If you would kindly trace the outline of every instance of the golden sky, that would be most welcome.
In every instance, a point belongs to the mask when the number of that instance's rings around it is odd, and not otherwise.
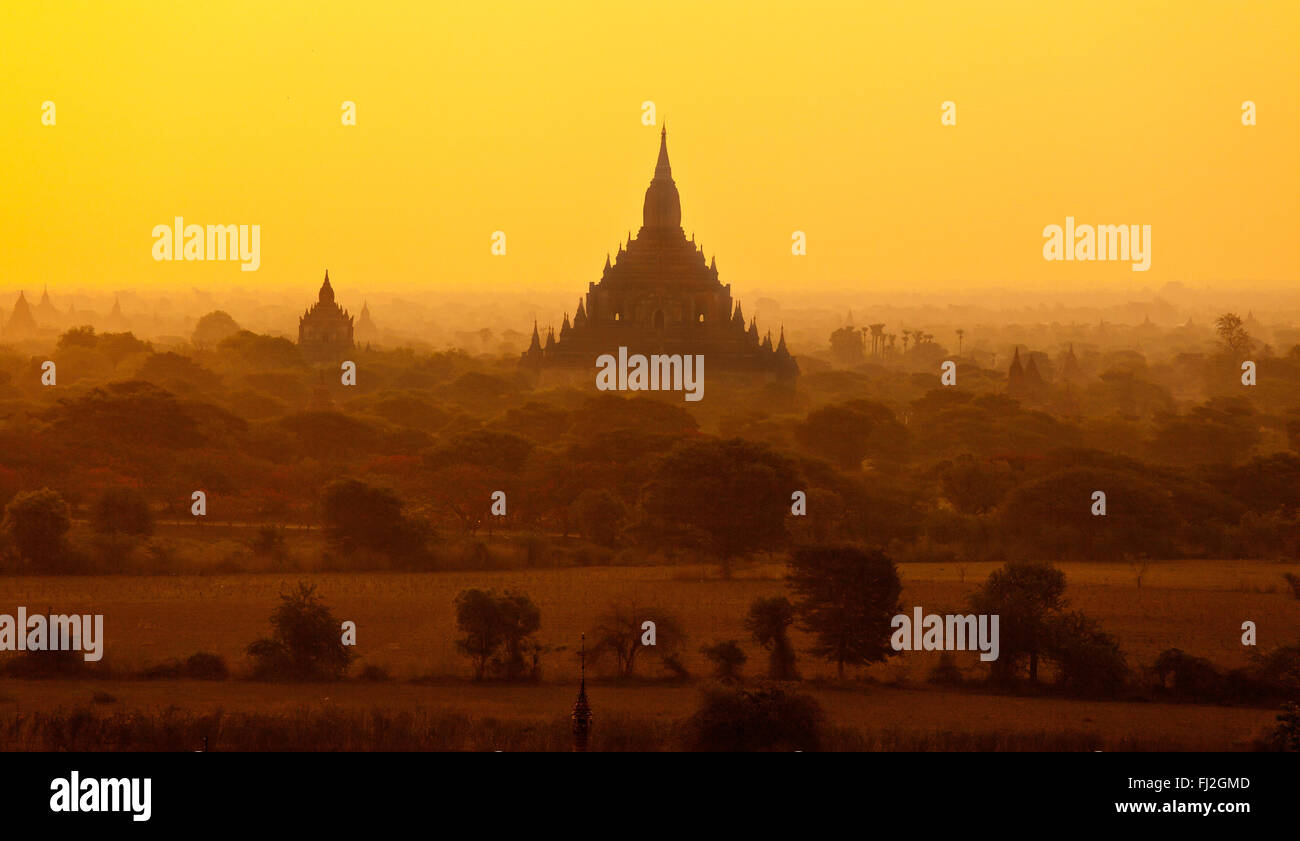
[[[722,279],[737,289],[1017,287],[1032,290],[1157,287],[1172,280],[1193,284],[1294,286],[1300,266],[1300,113],[1300,4],[1293,2],[837,2],[425,2],[71,3],[54,1],[0,6],[0,287],[37,289],[300,288],[313,294],[326,267],[342,286],[419,290],[572,290],[574,301],[639,218],[643,194],[653,171],[660,128],[642,125],[642,102],[650,99],[664,122],[686,230],[717,256]],[[1152,225],[1152,268],[1134,273],[1127,262],[1044,262],[1042,230],[1069,215],[1084,223]],[[246,274],[233,262],[155,262],[151,230],[178,215],[193,223],[261,225],[261,267]],[[1241,125],[1242,101],[1256,102],[1258,126]],[[808,255],[791,256],[791,233],[807,233]],[[943,101],[956,102],[957,126],[940,125]],[[342,101],[356,102],[357,126],[341,125]],[[507,233],[507,255],[491,255],[492,231]],[[55,102],[56,125],[41,125],[44,101]]]

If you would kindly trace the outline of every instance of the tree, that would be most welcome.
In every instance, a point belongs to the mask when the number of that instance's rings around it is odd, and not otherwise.
[[[146,537],[153,533],[154,523],[153,514],[141,491],[128,487],[113,487],[105,490],[95,504],[91,517],[92,527],[97,533],[115,536],[120,534],[136,537]]]
[[[832,354],[841,364],[850,365],[862,362],[864,354],[864,335],[859,329],[851,326],[847,326],[838,329],[831,334],[830,341]]]
[[[711,646],[701,646],[701,653],[714,665],[716,677],[725,681],[739,681],[741,668],[748,658],[736,640],[719,641]]]
[[[854,400],[842,404],[823,407],[812,412],[795,429],[796,439],[808,450],[846,470],[859,471],[863,461],[870,456],[879,459],[894,460],[906,452],[906,428],[899,423],[890,409],[881,404],[865,400]]]
[[[496,609],[502,632],[502,654],[497,663],[497,668],[502,677],[508,680],[516,680],[526,675],[536,678],[539,674],[540,647],[531,637],[540,627],[540,610],[526,594],[508,591],[496,601]]]
[[[1019,561],[1010,563],[992,573],[970,601],[976,613],[1000,616],[1000,658],[992,663],[995,676],[1006,678],[1014,676],[1021,661],[1028,660],[1030,682],[1036,682],[1039,658],[1051,647],[1054,624],[1066,604],[1063,594],[1067,583],[1064,573],[1049,564]]]
[[[503,632],[496,609],[495,598],[488,592],[477,589],[470,589],[460,593],[456,599],[456,610],[457,626],[466,635],[457,642],[457,647],[473,661],[476,681],[485,679],[488,663],[502,643]]]
[[[215,347],[223,340],[239,332],[241,328],[228,313],[218,310],[202,316],[198,321],[192,337],[192,342],[197,348],[206,349]]]
[[[940,464],[938,472],[944,496],[953,507],[965,514],[982,514],[996,507],[1012,486],[1013,481],[1009,470],[1000,470],[985,460],[978,460],[969,454],[963,454],[953,461]]]
[[[61,350],[74,347],[94,348],[97,343],[94,327],[89,324],[77,327],[71,328],[61,335],[56,346]]]
[[[759,644],[769,651],[769,676],[775,680],[798,680],[795,651],[789,636],[789,628],[795,618],[795,609],[787,598],[779,596],[767,598],[760,597],[752,603],[744,626]]]
[[[96,346],[98,351],[108,358],[115,369],[123,360],[132,355],[151,352],[152,347],[150,343],[142,341],[129,332],[121,333],[105,333],[98,336]]]
[[[615,655],[619,677],[632,678],[637,655],[643,650],[660,658],[672,668],[676,651],[681,647],[685,637],[676,618],[663,609],[650,606],[639,606],[634,602],[617,602],[610,605],[601,617],[593,638],[595,642],[591,654],[593,663],[610,654]],[[648,632],[645,626],[646,621],[654,624],[654,645],[643,644],[643,638]]]
[[[65,559],[67,552],[65,537],[71,525],[70,507],[60,494],[46,487],[34,491],[16,493],[6,507],[2,527],[20,554],[38,569],[57,569]]]
[[[341,624],[316,595],[315,586],[300,581],[297,591],[281,596],[282,603],[271,614],[272,637],[260,639],[249,645],[248,652],[256,661],[255,674],[262,678],[285,678],[295,680],[336,680],[345,673],[353,657],[349,648],[342,643]]]
[[[615,546],[626,516],[626,508],[616,496],[604,488],[587,488],[572,502],[572,511],[579,531],[588,540],[606,546]]]
[[[837,664],[838,679],[843,679],[845,665],[862,665],[883,660],[894,653],[889,643],[892,619],[899,611],[900,582],[895,563],[879,549],[868,551],[849,546],[805,548],[795,551],[789,563],[787,582],[801,599],[795,605],[801,628],[815,635],[814,653]]]
[[[378,552],[393,559],[408,558],[422,554],[428,536],[421,527],[403,514],[401,501],[390,490],[371,486],[357,480],[337,480],[326,487],[322,498],[322,520],[328,537],[346,553],[362,549]]]
[[[1225,351],[1232,356],[1238,356],[1251,352],[1254,342],[1245,328],[1243,319],[1235,313],[1226,313],[1215,319],[1215,329]]]
[[[507,680],[517,680],[527,673],[537,677],[540,646],[530,637],[540,628],[540,611],[527,595],[509,591],[499,597],[488,591],[471,589],[460,592],[456,600],[457,626],[464,635],[457,643],[457,647],[473,661],[476,680],[484,680],[490,669]]]
[[[1172,536],[1185,518],[1170,501],[1169,483],[1157,484],[1135,469],[1100,467],[1071,467],[1053,471],[1018,486],[1005,496],[1000,513],[1004,535],[1030,553],[1053,557],[1112,558],[1145,554],[1158,557],[1172,551]],[[1095,516],[1093,494],[1099,490],[1105,492],[1106,516]]]
[[[718,557],[724,577],[729,577],[734,558],[760,548],[771,549],[781,546],[787,538],[785,519],[796,479],[791,463],[765,445],[734,439],[730,440],[693,440],[678,445],[659,462],[641,500],[652,531],[662,536],[675,536],[684,531],[701,536],[707,548]]]

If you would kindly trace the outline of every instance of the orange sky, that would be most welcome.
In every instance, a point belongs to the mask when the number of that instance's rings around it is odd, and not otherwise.
[[[656,3],[363,3],[348,11],[333,3],[9,3],[0,15],[0,288],[25,289],[316,288],[324,268],[345,287],[438,291],[460,287],[490,295],[528,288],[582,292],[640,216],[641,199],[653,171],[659,128],[641,125],[641,102],[651,99],[668,127],[673,169],[683,200],[683,221],[738,293],[755,290],[1020,287],[1029,290],[1152,287],[1174,280],[1196,285],[1294,286],[1300,266],[1300,113],[1300,3],[1102,2]],[[1150,224],[1153,238],[1151,271],[1134,273],[1127,262],[1046,263],[1041,230],[1069,215],[1084,223]],[[179,215],[192,223],[261,225],[261,269],[244,273],[232,262],[155,262],[151,230]],[[1258,126],[1241,125],[1241,102],[1257,102]],[[808,256],[789,253],[794,230],[807,232]],[[957,103],[957,126],[939,124],[944,100]],[[356,102],[357,126],[341,125],[342,101]],[[507,255],[491,256],[491,234],[507,234]],[[56,125],[40,124],[46,100],[55,102]]]

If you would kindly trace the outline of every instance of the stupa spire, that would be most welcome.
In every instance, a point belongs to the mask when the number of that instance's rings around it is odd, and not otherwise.
[[[666,144],[666,122],[661,131],[661,141],[655,171],[655,178],[663,177],[671,180],[671,169]]]
[[[575,752],[583,752],[587,750],[593,715],[585,690],[585,632],[581,638],[580,661],[580,689],[571,714],[571,726]]]

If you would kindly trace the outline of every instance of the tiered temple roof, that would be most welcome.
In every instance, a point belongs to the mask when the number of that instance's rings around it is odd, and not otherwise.
[[[746,324],[738,301],[733,304],[730,287],[720,282],[716,258],[706,259],[703,247],[687,237],[681,225],[681,204],[667,152],[665,129],[662,133],[653,179],[644,195],[642,228],[618,248],[614,259],[606,258],[599,282],[590,283],[587,293],[579,302],[572,322],[566,315],[557,340],[552,329],[544,345],[535,324],[531,347],[523,356],[523,363],[539,368],[552,366],[593,367],[597,357],[625,345],[631,353],[704,354],[713,370],[749,370],[797,377],[798,365],[786,347],[783,334],[774,346],[770,334],[763,343],[755,321]]]

